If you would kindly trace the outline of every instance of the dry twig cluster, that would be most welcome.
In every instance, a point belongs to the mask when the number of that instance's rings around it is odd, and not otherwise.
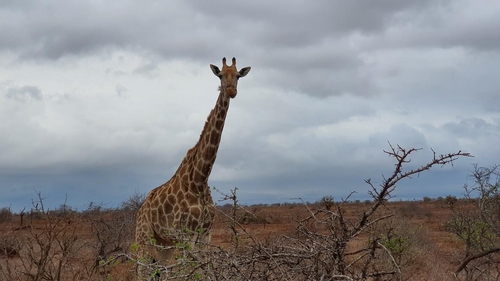
[[[400,254],[401,244],[397,242],[400,237],[390,238],[372,230],[378,225],[392,217],[394,213],[384,213],[380,209],[391,196],[398,182],[427,170],[436,165],[452,164],[458,157],[470,155],[461,151],[439,156],[434,153],[432,160],[423,166],[405,171],[403,166],[410,162],[410,155],[419,149],[407,149],[390,145],[390,150],[384,152],[396,160],[395,169],[377,188],[370,179],[365,181],[371,188],[369,192],[373,199],[367,209],[354,219],[344,214],[344,206],[348,201],[350,196],[342,201],[337,203],[325,199],[322,208],[312,210],[305,204],[309,211],[309,216],[296,221],[296,232],[292,235],[281,235],[270,241],[260,241],[246,230],[244,225],[237,220],[238,212],[247,212],[237,204],[236,188],[224,199],[232,201],[232,207],[229,212],[222,212],[218,214],[224,217],[232,233],[232,247],[226,248],[208,244],[198,249],[187,249],[182,239],[183,234],[179,232],[179,256],[167,266],[154,265],[154,275],[161,280],[176,280],[180,279],[195,280],[402,280],[401,259],[395,254]]]

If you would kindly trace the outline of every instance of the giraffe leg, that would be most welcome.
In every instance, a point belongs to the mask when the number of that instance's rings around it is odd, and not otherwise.
[[[167,265],[173,258],[176,252],[176,248],[171,248],[174,243],[167,238],[159,236],[153,231],[154,234],[148,236],[148,238],[143,238],[143,240],[147,240],[147,242],[143,243],[141,249],[140,253],[141,253],[138,257],[138,261],[140,261],[140,265],[138,262],[136,269],[136,273],[138,277],[138,280],[156,280],[160,277],[160,273],[154,273],[152,269],[157,265],[159,269],[163,265]],[[152,244],[152,241],[155,241],[155,244]]]
[[[137,244],[137,255],[136,260],[137,258],[136,269],[136,281],[153,280],[155,280],[151,278],[152,273],[148,265],[152,264],[154,261],[153,255],[151,254],[151,250],[152,250],[150,246],[140,242],[138,243]]]
[[[135,241],[136,253],[136,281],[151,280],[155,280],[151,278],[152,273],[149,267],[154,261],[154,247],[151,243],[152,235],[153,232],[148,223],[143,223],[138,225],[136,229]],[[138,221],[147,221],[147,219],[142,216],[141,217],[142,213],[138,213],[141,218],[142,219]]]

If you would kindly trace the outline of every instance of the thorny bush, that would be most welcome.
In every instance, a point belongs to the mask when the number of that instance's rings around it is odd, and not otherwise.
[[[449,205],[453,212],[453,218],[447,222],[446,227],[448,231],[455,234],[457,238],[461,240],[464,246],[460,258],[460,263],[455,272],[456,277],[462,277],[466,280],[500,280],[500,171],[500,166],[495,165],[491,167],[479,167],[475,165],[470,176],[473,181],[472,186],[464,185],[464,199],[457,201]]]
[[[296,221],[295,233],[279,235],[276,239],[261,241],[251,234],[239,220],[242,213],[252,215],[237,203],[236,188],[223,198],[232,202],[232,208],[219,209],[219,215],[223,217],[232,233],[232,247],[223,247],[215,245],[205,245],[191,249],[184,237],[189,237],[183,231],[179,232],[178,256],[167,265],[153,264],[143,264],[132,255],[127,256],[141,265],[151,268],[152,277],[161,280],[335,280],[401,280],[405,279],[403,267],[407,261],[404,252],[411,248],[410,236],[400,236],[395,232],[391,233],[390,241],[384,232],[373,232],[376,226],[393,217],[394,213],[386,212],[379,210],[391,196],[398,182],[427,170],[436,165],[440,166],[453,163],[458,157],[470,157],[469,153],[459,152],[442,155],[433,154],[432,158],[427,164],[405,171],[402,166],[410,162],[410,155],[419,150],[414,148],[407,150],[399,146],[394,147],[390,144],[390,151],[383,151],[396,161],[395,168],[389,176],[384,178],[380,186],[375,186],[369,178],[366,182],[370,186],[369,194],[373,197],[363,212],[354,218],[345,214],[344,207],[352,194],[342,201],[324,205],[316,210],[305,204],[309,215]]]

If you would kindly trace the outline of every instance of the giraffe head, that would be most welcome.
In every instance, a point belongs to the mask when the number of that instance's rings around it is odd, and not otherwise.
[[[231,98],[235,97],[237,93],[237,87],[238,79],[247,75],[252,67],[245,67],[238,71],[236,67],[236,60],[233,56],[232,63],[229,67],[226,63],[226,59],[225,56],[222,60],[223,64],[221,71],[217,66],[211,64],[210,67],[213,73],[220,78],[221,82],[220,91],[227,95]]]

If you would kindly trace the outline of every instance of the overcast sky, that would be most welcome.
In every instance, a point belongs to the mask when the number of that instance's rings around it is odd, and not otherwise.
[[[224,192],[238,186],[239,201],[246,204],[284,202],[298,197],[313,202],[328,194],[340,199],[355,191],[354,199],[368,199],[366,178],[377,184],[392,171],[395,162],[384,153],[390,143],[408,148],[421,148],[407,169],[427,163],[432,157],[431,148],[439,154],[463,150],[476,156],[457,160],[453,166],[439,167],[401,183],[394,194],[399,199],[461,195],[472,165],[489,166],[500,163],[500,35],[500,3],[493,1],[251,1],[138,1],[0,0],[0,207],[10,207],[15,211],[29,207],[40,191],[47,207],[54,208],[65,202],[80,211],[90,202],[102,203],[109,207],[117,206],[134,193],[145,193],[170,179],[187,151],[196,143],[205,121],[217,98],[219,81],[210,71],[209,64],[221,65],[222,57],[236,57],[238,68],[252,66],[251,72],[239,82],[238,96],[232,100],[217,159],[208,183]]]

